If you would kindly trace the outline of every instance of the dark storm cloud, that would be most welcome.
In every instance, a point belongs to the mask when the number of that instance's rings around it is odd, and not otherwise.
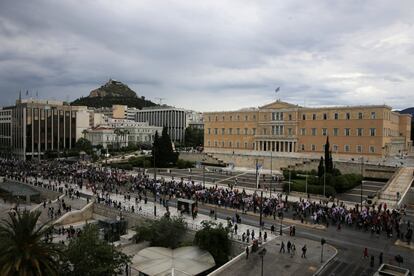
[[[280,98],[301,105],[376,104],[386,102],[398,108],[405,107],[413,95],[412,68],[414,43],[413,6],[410,1],[358,0],[344,1],[183,1],[49,1],[43,0],[25,1],[3,0],[0,5],[0,105],[10,104],[17,96],[19,90],[39,91],[40,96],[66,100],[84,96],[110,78],[119,79],[146,98],[164,97],[166,103],[199,110],[220,110],[262,105],[275,99],[274,89],[281,85]]]

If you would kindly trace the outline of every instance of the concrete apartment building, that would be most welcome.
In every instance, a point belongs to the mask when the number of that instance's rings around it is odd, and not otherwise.
[[[15,106],[6,107],[2,109],[0,116],[4,121],[7,126],[0,128],[0,137],[11,143],[9,149],[0,149],[5,154],[10,154],[17,158],[22,159],[42,158],[45,152],[50,151],[56,151],[61,152],[74,147],[77,140],[82,136],[82,132],[89,127],[89,114],[86,107],[66,105],[59,101],[53,101],[33,99],[18,99]]]
[[[226,153],[233,152],[242,153],[247,151],[262,152],[274,152],[288,154],[294,154],[312,157],[320,157],[328,135],[333,156],[355,157],[364,156],[373,159],[381,158],[401,154],[411,149],[412,142],[410,138],[411,124],[411,116],[397,113],[392,111],[391,107],[384,105],[352,106],[312,108],[295,105],[278,100],[270,104],[257,108],[242,109],[237,111],[213,112],[204,113],[204,144],[206,152]]]

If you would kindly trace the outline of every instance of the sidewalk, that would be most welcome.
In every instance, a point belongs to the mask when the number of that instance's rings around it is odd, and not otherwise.
[[[266,253],[263,259],[263,275],[269,275],[287,276],[292,275],[299,276],[312,275],[322,266],[321,259],[321,244],[318,242],[296,237],[283,236],[273,240],[265,245]],[[261,258],[258,254],[263,248],[259,248],[258,252],[250,253],[249,258],[246,260],[245,254],[238,260],[216,274],[212,273],[212,275],[229,276],[240,276],[238,275],[252,276],[261,275]],[[324,245],[323,260],[324,263],[337,254],[337,250],[333,247],[327,244]],[[294,243],[296,248],[296,253],[291,258],[291,255],[287,253],[286,245],[289,240]],[[301,258],[302,251],[301,250],[304,244],[306,244],[307,248],[306,258]],[[279,253],[281,241],[285,242],[286,253]]]

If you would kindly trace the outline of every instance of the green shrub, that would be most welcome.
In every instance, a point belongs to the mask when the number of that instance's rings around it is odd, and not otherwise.
[[[352,189],[357,186],[361,184],[362,178],[362,176],[357,174],[347,174],[343,175],[340,175],[336,177],[335,176],[334,186],[336,190],[336,191],[341,193]]]
[[[194,167],[194,162],[184,160],[180,159],[177,162],[177,167],[180,169],[190,168]]]

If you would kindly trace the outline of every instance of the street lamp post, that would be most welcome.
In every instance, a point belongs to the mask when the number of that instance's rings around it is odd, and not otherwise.
[[[324,180],[323,193],[325,199],[326,197],[326,168],[327,167],[323,166],[324,170]]]
[[[269,186],[270,188],[270,197],[271,199],[272,187],[273,176],[272,171],[272,150],[270,153],[270,177],[271,175],[270,182]]]
[[[261,192],[260,207],[260,223],[259,221],[260,225],[260,228],[262,228],[262,222],[263,206],[263,189]]]
[[[308,191],[308,186],[307,179],[308,175],[306,173],[305,180],[305,192],[307,195]]]
[[[261,276],[265,275],[264,274],[264,257],[266,254],[266,250],[264,247],[258,254],[261,258]]]
[[[155,155],[155,151],[156,151],[154,147],[153,154],[153,159],[154,173],[154,179],[156,182],[156,160],[155,157],[156,159]]]
[[[363,197],[363,156],[361,156],[361,175],[362,177],[361,184],[360,195],[361,193],[360,198],[361,209],[362,211]]]
[[[203,189],[205,186],[205,165],[203,165]]]
[[[289,194],[290,196],[291,188],[291,171],[289,168]]]

